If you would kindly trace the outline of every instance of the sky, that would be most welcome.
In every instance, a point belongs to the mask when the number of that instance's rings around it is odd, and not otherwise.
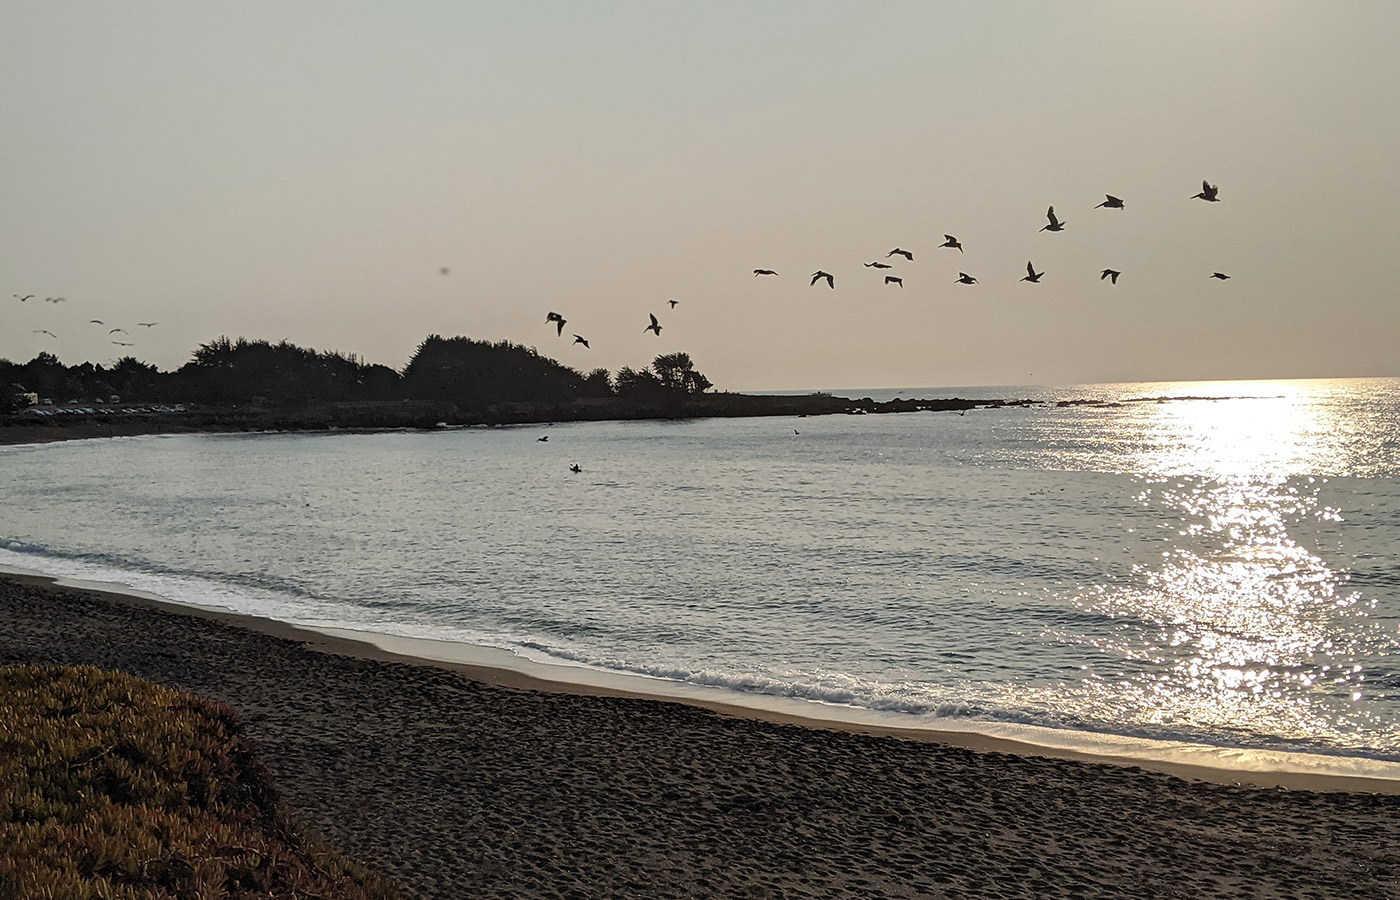
[[[719,2],[394,2],[85,3],[9,0],[0,6],[0,357],[22,362],[45,349],[69,364],[133,355],[169,370],[219,335],[283,340],[402,368],[427,334],[520,342],[577,369],[640,367],[659,354],[685,350],[720,390],[766,390],[1400,375],[1400,305],[1393,279],[1400,224],[1400,4],[1389,2]],[[1204,180],[1219,186],[1219,203],[1192,199]],[[1067,225],[1061,233],[1041,232],[1049,205]],[[1039,285],[1020,282],[1027,260],[1046,273]],[[815,270],[833,273],[836,288],[808,285]],[[1125,209],[1094,209],[1109,193],[1124,199]],[[553,310],[568,319],[561,337],[545,316]],[[1098,277],[1104,267],[1123,272],[1116,286]],[[940,248],[945,232],[965,249]],[[644,331],[655,312],[662,334]]]

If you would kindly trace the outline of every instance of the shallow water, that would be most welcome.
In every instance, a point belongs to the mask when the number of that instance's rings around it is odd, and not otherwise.
[[[88,579],[117,581],[182,600],[309,624],[469,642],[715,687],[892,711],[913,724],[936,718],[1044,726],[1220,744],[1400,759],[1400,380],[1338,380],[901,391],[900,396],[1088,398],[1122,405],[1012,408],[968,413],[586,424],[392,434],[181,436],[80,442],[0,451],[0,563]]]

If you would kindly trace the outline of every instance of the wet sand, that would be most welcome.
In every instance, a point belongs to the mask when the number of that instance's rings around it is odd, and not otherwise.
[[[1027,756],[737,715],[693,705],[598,692],[571,693],[498,672],[404,662],[364,645],[311,637],[287,626],[175,609],[129,597],[53,586],[41,579],[0,577],[0,663],[83,663],[118,669],[225,701],[237,710],[291,807],[346,851],[426,897],[585,897],[1400,898],[1400,797],[1382,794],[1245,788],[1120,766]]]

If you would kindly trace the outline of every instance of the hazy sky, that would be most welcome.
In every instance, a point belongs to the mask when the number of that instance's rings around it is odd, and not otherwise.
[[[1395,286],[1400,220],[1400,4],[1389,2],[730,3],[416,2],[63,3],[6,1],[0,5],[0,355],[19,362],[46,348],[70,363],[134,354],[167,369],[184,363],[195,346],[223,334],[286,340],[401,367],[427,333],[520,341],[579,369],[643,365],[659,353],[685,349],[719,388],[735,390],[1400,374],[1400,307]],[[861,265],[900,246],[916,259],[893,259],[903,290]],[[93,318],[130,330],[135,348],[116,347]],[[1203,178],[1221,187],[1219,204],[1192,199]],[[1068,224],[1062,233],[1039,232],[1050,204]],[[1028,259],[1047,274],[1038,286],[1019,282]],[[807,285],[817,268],[835,275],[836,290]],[[1126,200],[1126,210],[1093,209],[1108,192]],[[561,339],[544,317],[553,309],[569,319]],[[642,331],[653,311],[664,325],[660,338]],[[1116,287],[1098,279],[1105,266],[1124,272]],[[948,231],[967,252],[937,248]],[[979,278],[976,287],[953,284],[961,270]]]

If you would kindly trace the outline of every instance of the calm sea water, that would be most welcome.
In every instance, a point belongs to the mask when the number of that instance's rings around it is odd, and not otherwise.
[[[0,452],[0,564],[127,584],[183,600],[305,623],[474,643],[713,687],[893,711],[913,723],[948,718],[1400,760],[1400,379],[887,391],[880,395],[1090,398],[1122,405],[1012,408],[971,412],[649,423],[598,423],[420,433],[147,437],[15,448]]]

